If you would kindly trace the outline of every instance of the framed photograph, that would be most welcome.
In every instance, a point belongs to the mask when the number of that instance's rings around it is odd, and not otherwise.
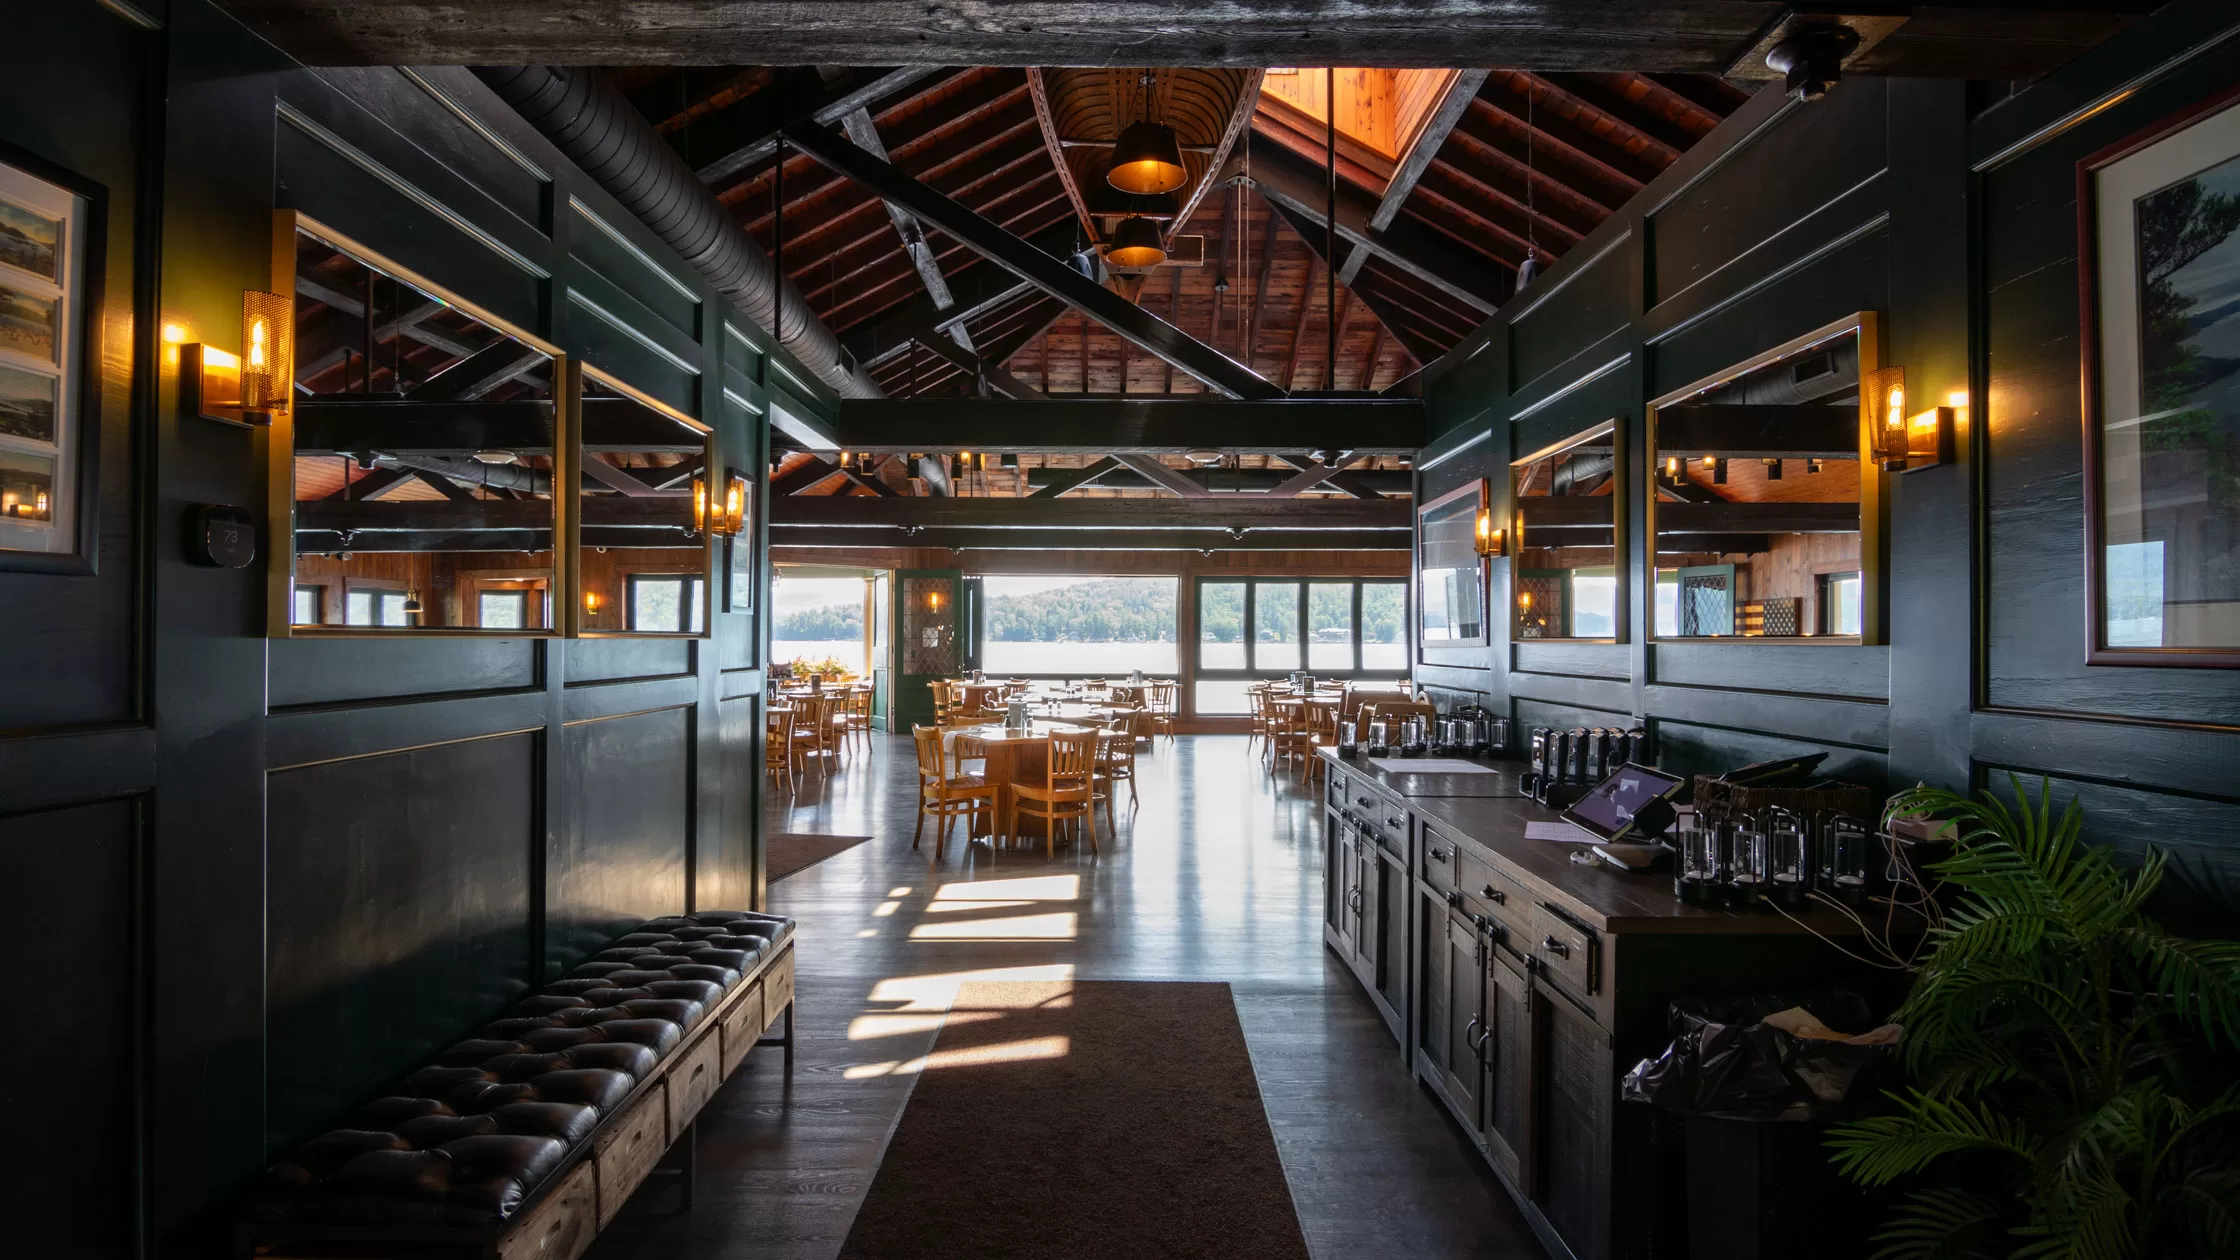
[[[2240,90],[2232,88],[2085,159],[2078,165],[2086,455],[2088,662],[2095,665],[2240,666]]]
[[[0,142],[0,570],[92,573],[98,536],[99,320],[105,189],[12,146]]]

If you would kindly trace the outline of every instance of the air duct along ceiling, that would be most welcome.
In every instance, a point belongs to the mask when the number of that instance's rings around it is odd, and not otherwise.
[[[624,96],[594,68],[529,66],[525,67],[473,67],[476,75],[611,195],[699,271],[752,321],[777,335],[787,350],[845,398],[883,397],[883,392],[846,357],[838,339],[813,311],[791,281],[777,275],[769,256]]]

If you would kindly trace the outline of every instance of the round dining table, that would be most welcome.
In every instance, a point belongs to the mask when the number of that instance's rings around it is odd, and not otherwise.
[[[994,812],[982,811],[974,816],[972,832],[974,840],[994,835],[997,819],[1014,816],[1015,787],[1021,783],[1040,784],[1048,779],[1051,734],[1056,731],[1093,731],[1102,738],[1120,737],[1126,733],[1091,722],[1037,717],[1031,720],[1028,731],[1016,731],[999,724],[947,728],[943,733],[945,754],[954,757],[956,742],[966,738],[976,740],[984,750],[983,781],[996,788]],[[1040,819],[1030,817],[1015,821],[1021,835],[1043,836],[1044,825]]]

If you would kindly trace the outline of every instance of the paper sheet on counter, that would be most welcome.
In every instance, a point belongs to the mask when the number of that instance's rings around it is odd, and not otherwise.
[[[1594,844],[1600,842],[1601,838],[1569,823],[1563,822],[1531,821],[1526,824],[1525,835],[1527,839],[1576,844]]]
[[[1463,760],[1448,758],[1367,758],[1371,763],[1391,773],[1406,774],[1493,774],[1499,772],[1497,768]]]

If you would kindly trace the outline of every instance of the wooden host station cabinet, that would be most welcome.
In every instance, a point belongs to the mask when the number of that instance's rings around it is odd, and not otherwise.
[[[1342,760],[1325,748],[1325,942],[1355,973],[1402,1048],[1403,1062],[1461,1123],[1557,1260],[1634,1260],[1669,1253],[1683,1233],[1671,1132],[1647,1106],[1619,1104],[1620,1079],[1632,1065],[1669,1043],[1668,1006],[1681,997],[1780,991],[1837,981],[1875,988],[1890,983],[1805,930],[1856,938],[1856,926],[1833,912],[1783,913],[1690,906],[1673,895],[1669,868],[1632,874],[1570,862],[1575,845],[1525,838],[1525,824],[1559,816],[1525,796],[1513,767],[1478,774],[1410,774],[1395,761]]]

